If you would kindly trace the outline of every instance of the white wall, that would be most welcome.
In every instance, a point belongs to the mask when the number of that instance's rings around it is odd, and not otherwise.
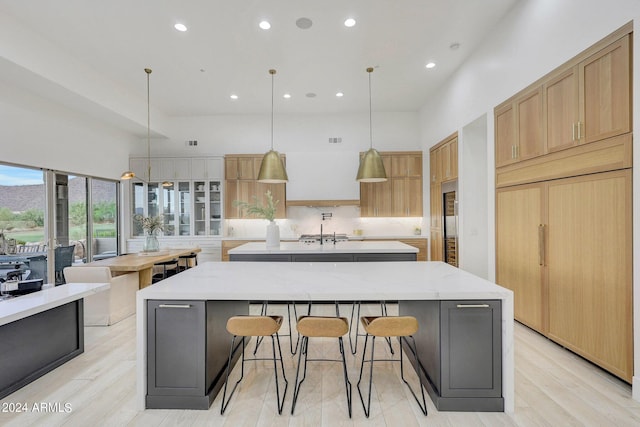
[[[73,111],[16,87],[0,81],[0,116],[2,120],[0,131],[1,158],[3,162],[51,169],[105,178],[118,179],[121,173],[128,168],[128,155],[131,145],[137,143],[137,138]]]
[[[612,0],[608,1],[586,0],[521,0],[504,18],[441,90],[432,96],[420,111],[421,142],[425,149],[435,144],[454,131],[460,131],[477,117],[486,113],[488,150],[486,168],[494,170],[493,146],[490,142],[494,140],[493,121],[493,108],[509,97],[630,21],[634,21],[636,30],[640,21],[640,3],[636,0]],[[634,256],[634,370],[633,389],[634,399],[640,400],[640,378],[638,374],[640,367],[640,257]],[[636,253],[640,245],[640,174],[634,173],[634,246]],[[640,41],[636,31],[634,39],[634,88],[640,84]],[[489,205],[489,224],[495,224],[494,194],[490,192]],[[488,227],[489,254],[495,254],[494,228]],[[634,131],[637,135],[640,122],[639,108],[634,108]],[[640,168],[640,149],[634,148],[634,168]],[[640,105],[639,91],[635,89],[633,97],[635,106]],[[495,278],[495,267],[489,271],[489,278]],[[491,174],[488,184],[490,189],[493,185]],[[489,259],[490,268],[494,265]]]

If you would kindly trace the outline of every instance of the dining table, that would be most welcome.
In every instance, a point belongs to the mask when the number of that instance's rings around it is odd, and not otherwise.
[[[142,289],[152,284],[153,268],[156,263],[164,262],[179,258],[181,256],[201,252],[201,248],[177,248],[161,250],[156,252],[141,252],[128,254],[99,260],[80,265],[81,266],[105,266],[110,268],[111,273],[115,276],[132,272],[138,272],[139,289]]]

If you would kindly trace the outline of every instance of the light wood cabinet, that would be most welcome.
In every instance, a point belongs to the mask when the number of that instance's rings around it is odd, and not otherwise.
[[[274,201],[279,201],[276,210],[276,218],[286,218],[286,184],[267,184],[257,182],[257,177],[263,156],[262,154],[240,154],[225,156],[225,218],[255,218],[255,216],[244,213],[235,205],[234,201],[244,201],[250,203],[254,203],[254,196],[258,198],[258,202],[265,206],[266,198],[265,193],[270,190]],[[284,163],[285,155],[281,155]]]
[[[549,337],[626,380],[631,381],[633,364],[632,349],[632,269],[631,170],[625,170],[555,181],[548,183],[549,208],[546,259],[548,267],[549,317]]]
[[[578,71],[577,67],[572,67],[568,70],[564,71],[544,84],[546,130],[547,152],[553,152],[577,145],[577,132],[576,125],[579,119],[579,96]]]
[[[627,169],[499,189],[496,198],[496,282],[514,291],[514,314],[516,319],[627,381],[632,381],[632,313],[631,170]]]
[[[522,94],[498,109],[496,111],[495,131],[496,135],[496,167],[502,166],[539,156],[545,153],[543,134],[543,117],[542,86],[538,86]]]
[[[422,217],[422,152],[382,152],[381,156],[388,176],[388,181],[373,183],[360,183],[360,217]]]
[[[545,221],[544,200],[543,196],[544,190],[542,184],[533,184],[502,189],[497,192],[496,199],[496,221],[498,225],[496,235],[496,282],[514,292],[514,315],[517,320],[539,331],[543,331],[543,269],[541,256],[543,252],[540,231]]]
[[[454,133],[437,144],[430,149],[430,207],[431,261],[444,261],[444,243],[442,231],[443,202],[442,195],[442,183],[458,179],[458,134]]]

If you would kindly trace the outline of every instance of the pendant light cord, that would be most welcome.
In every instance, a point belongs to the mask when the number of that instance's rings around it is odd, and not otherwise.
[[[148,171],[148,175],[147,179],[151,181],[151,174],[150,151],[150,75],[152,70],[148,68],[143,69],[147,75],[147,149]]]
[[[371,73],[373,72],[373,68],[369,66],[366,71],[368,72],[369,82],[369,120],[370,142],[370,150],[373,146],[372,145],[372,105],[371,84]]]
[[[273,145],[274,125],[274,76],[276,72],[276,70],[274,69],[270,69],[269,72],[271,75],[271,129],[271,150],[273,150]]]

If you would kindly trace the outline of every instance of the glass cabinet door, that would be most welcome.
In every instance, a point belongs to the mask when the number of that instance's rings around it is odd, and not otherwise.
[[[178,234],[181,236],[190,236],[191,204],[191,199],[190,182],[178,182],[178,192],[177,196],[178,204],[179,226]]]
[[[159,188],[160,188],[158,183],[149,183],[147,187],[147,216],[157,216],[161,213],[159,207],[160,192]]]
[[[221,233],[222,200],[221,193],[221,181],[210,181],[209,186],[209,235],[220,235]]]
[[[206,197],[207,199],[206,184],[204,181],[194,181],[194,234],[201,236],[206,235],[206,219],[207,215],[206,208]]]
[[[132,236],[140,236],[144,235],[142,224],[138,221],[134,221],[133,218],[136,215],[145,215],[145,198],[144,196],[146,188],[145,184],[141,182],[132,183],[131,203],[133,212],[131,217],[132,221]]]
[[[162,190],[162,210],[164,222],[164,230],[163,234],[166,236],[172,236],[176,234],[175,219],[175,190],[174,192],[175,185],[170,186],[161,186]]]

